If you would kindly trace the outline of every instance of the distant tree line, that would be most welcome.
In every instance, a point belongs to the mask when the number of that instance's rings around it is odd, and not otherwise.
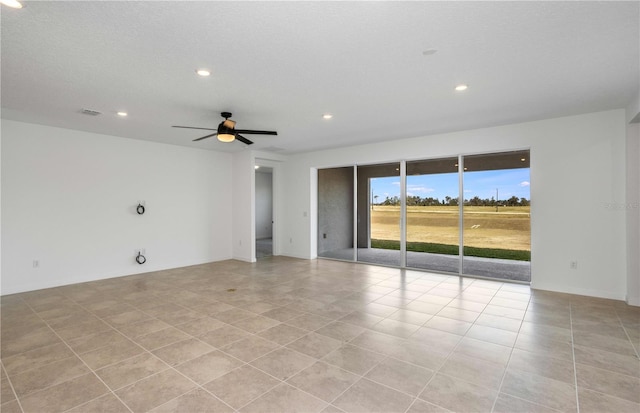
[[[530,201],[524,197],[520,198],[513,196],[505,200],[497,200],[492,197],[489,199],[482,199],[476,195],[474,198],[464,200],[464,205],[471,206],[530,206]],[[441,201],[437,198],[429,197],[424,198],[417,196],[407,196],[407,206],[437,206],[442,205],[455,206],[459,206],[459,197],[454,198],[447,196]],[[388,197],[382,202],[375,205],[396,206],[400,206],[400,199],[398,196]]]

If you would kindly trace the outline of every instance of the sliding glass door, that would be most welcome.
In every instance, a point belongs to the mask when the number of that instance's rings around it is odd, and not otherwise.
[[[459,192],[458,157],[432,160],[412,161],[406,163],[406,214],[407,218],[406,233],[406,266],[416,268],[459,273],[459,206],[458,202]]]
[[[318,256],[323,257],[393,266],[528,282],[531,278],[530,264],[531,248],[529,150],[428,159],[318,170]]]
[[[530,198],[529,150],[502,153],[467,156],[463,158],[464,169],[463,173],[464,191],[464,252],[462,273],[465,274],[530,282]]]
[[[400,163],[357,166],[357,204],[357,261],[393,266],[401,266],[401,254],[400,250],[401,242],[401,208]]]

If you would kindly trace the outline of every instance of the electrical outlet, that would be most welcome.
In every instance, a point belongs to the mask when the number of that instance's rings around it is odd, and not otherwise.
[[[570,262],[570,268],[575,270],[576,269],[578,268],[578,264],[577,260],[574,260]]]
[[[327,238],[327,234],[325,233],[323,233],[323,239],[326,239]]]
[[[292,238],[290,238],[290,243],[292,243]]]

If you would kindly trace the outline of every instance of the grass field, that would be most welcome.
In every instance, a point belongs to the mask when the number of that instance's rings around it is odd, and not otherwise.
[[[530,252],[530,206],[522,207],[499,207],[497,213],[495,207],[464,207],[464,246],[479,249],[498,249]],[[441,244],[447,246],[457,246],[459,242],[459,233],[458,229],[459,213],[457,206],[412,206],[407,208],[407,243],[418,243]],[[376,205],[371,212],[371,239],[381,240],[400,241],[400,206],[380,206]]]

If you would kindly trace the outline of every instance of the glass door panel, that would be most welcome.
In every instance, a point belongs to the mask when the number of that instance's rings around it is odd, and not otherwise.
[[[463,261],[463,274],[530,282],[531,233],[530,226],[530,173],[529,150],[492,154],[467,156],[463,157],[463,184],[464,188],[463,225],[464,250]]]
[[[354,167],[342,167],[338,168],[318,169],[318,231],[317,248],[318,256],[321,257],[353,261],[355,259],[354,240]]]
[[[357,170],[357,261],[393,266],[401,266],[400,243],[400,220],[401,216],[400,193],[400,163],[395,163],[386,164],[358,166]]]
[[[406,163],[406,201],[407,207],[406,246],[407,254],[406,259],[407,267],[458,273],[459,269],[459,190],[458,157],[432,160],[412,161]]]

